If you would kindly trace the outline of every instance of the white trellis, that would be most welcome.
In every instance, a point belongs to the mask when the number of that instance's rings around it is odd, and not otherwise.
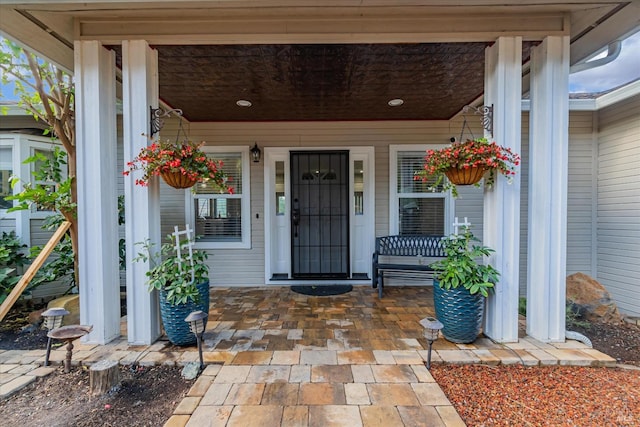
[[[191,270],[191,282],[195,282],[195,275],[193,259],[193,247],[194,243],[192,237],[193,230],[189,228],[189,224],[185,224],[185,230],[180,231],[178,226],[175,226],[173,235],[174,239],[177,262],[179,267],[179,270],[182,274],[182,259],[188,260]],[[182,252],[184,249],[187,253],[183,257]],[[180,237],[182,236],[186,237],[183,239]]]
[[[471,224],[468,220],[468,218],[464,216],[464,222],[459,222],[458,216],[457,218],[456,216],[453,224],[454,230],[453,234],[457,236],[458,234],[459,236],[459,227],[463,226],[463,230],[466,229],[470,228]]]

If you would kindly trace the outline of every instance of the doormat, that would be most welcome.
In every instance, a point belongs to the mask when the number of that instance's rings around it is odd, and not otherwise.
[[[316,286],[311,285],[307,286],[291,286],[291,290],[297,293],[313,296],[324,296],[337,295],[347,293],[353,289],[353,285],[322,285]]]

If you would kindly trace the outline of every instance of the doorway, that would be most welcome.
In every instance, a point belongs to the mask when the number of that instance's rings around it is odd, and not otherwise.
[[[290,153],[291,181],[291,270],[292,278],[309,279],[345,279],[349,277],[349,239],[349,151],[297,151]]]

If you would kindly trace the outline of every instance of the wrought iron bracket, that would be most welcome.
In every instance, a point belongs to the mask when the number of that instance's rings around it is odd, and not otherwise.
[[[172,112],[182,117],[183,113],[181,109],[164,110],[161,108],[154,108],[150,105],[150,130],[149,134],[151,138],[163,128],[164,122],[163,118],[168,117]]]
[[[479,107],[474,107],[469,105],[465,105],[462,110],[463,114],[471,111],[475,114],[481,115],[481,123],[483,127],[489,134],[493,135],[493,111],[494,107],[493,104],[490,106],[483,105]]]

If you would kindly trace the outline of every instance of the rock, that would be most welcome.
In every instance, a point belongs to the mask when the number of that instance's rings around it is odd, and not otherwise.
[[[576,273],[567,277],[566,284],[566,288],[567,302],[573,305],[574,310],[588,320],[593,321],[599,320],[608,321],[621,321],[621,316],[615,303],[612,301],[609,293],[604,286],[594,279],[587,275],[582,273]]]
[[[190,380],[195,379],[198,375],[200,371],[200,363],[198,362],[189,362],[187,363],[186,363],[183,369],[181,374],[184,379]]]
[[[39,310],[33,311],[28,314],[28,320],[29,324],[39,326],[43,321],[42,313],[47,309],[45,309],[44,308]]]
[[[58,307],[63,308],[71,313],[67,315],[63,318],[62,326],[69,325],[78,324],[80,323],[79,306],[79,295],[75,294],[76,295],[67,295],[53,300],[48,303],[48,308]]]

